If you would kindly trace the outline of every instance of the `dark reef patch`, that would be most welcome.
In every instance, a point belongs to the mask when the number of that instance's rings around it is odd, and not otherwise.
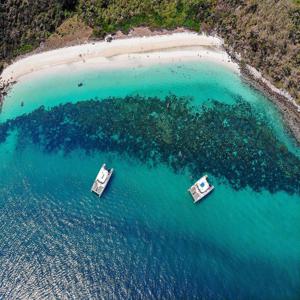
[[[286,146],[279,141],[263,116],[257,113],[250,104],[240,99],[233,106],[214,101],[198,108],[192,106],[189,98],[183,97],[169,96],[164,99],[135,96],[122,98],[110,98],[100,101],[89,100],[73,104],[69,103],[46,110],[43,106],[29,114],[21,116],[0,125],[0,142],[3,143],[11,130],[18,130],[18,145],[29,139],[34,143],[40,145],[45,151],[50,152],[62,150],[66,154],[78,148],[83,149],[88,153],[94,151],[115,151],[132,156],[150,165],[154,165],[161,162],[165,163],[177,172],[187,167],[196,178],[207,171],[217,177],[227,179],[233,188],[240,189],[248,186],[257,191],[265,189],[271,192],[283,191],[300,194],[300,159],[288,150]]]

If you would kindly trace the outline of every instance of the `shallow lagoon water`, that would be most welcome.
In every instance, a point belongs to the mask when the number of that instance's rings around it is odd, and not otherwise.
[[[67,155],[60,153],[46,153],[37,146],[29,143],[22,149],[16,149],[16,135],[12,134],[0,148],[1,165],[0,176],[1,252],[0,292],[3,299],[30,298],[119,298],[176,298],[221,299],[297,299],[300,292],[300,196],[283,192],[272,194],[266,191],[258,193],[248,188],[237,191],[217,178],[211,178],[217,187],[213,194],[198,205],[194,205],[186,190],[195,179],[187,173],[176,174],[164,165],[151,168],[132,158],[113,153],[95,153],[88,155],[79,150]],[[299,150],[285,131],[276,110],[262,95],[246,86],[236,74],[216,64],[195,64],[166,65],[109,72],[88,71],[56,74],[22,82],[14,86],[7,98],[0,116],[2,122],[33,110],[43,104],[48,107],[71,101],[137,94],[162,97],[171,93],[182,96],[193,96],[195,105],[214,99],[230,104],[234,104],[237,95],[250,102],[266,117],[280,139],[294,155],[299,155]],[[103,160],[115,168],[116,173],[104,197],[100,199],[90,194],[89,188]],[[83,87],[77,86],[82,81]]]

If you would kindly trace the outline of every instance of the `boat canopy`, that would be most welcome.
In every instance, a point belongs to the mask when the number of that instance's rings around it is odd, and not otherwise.
[[[101,171],[100,171],[97,179],[101,182],[99,183],[104,183],[106,180],[109,174],[109,173],[106,169],[102,168]]]
[[[207,191],[210,187],[210,186],[205,177],[203,177],[197,182],[197,186],[200,192],[203,193]]]

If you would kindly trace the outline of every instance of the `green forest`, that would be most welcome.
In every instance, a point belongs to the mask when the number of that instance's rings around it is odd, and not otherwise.
[[[261,71],[265,77],[271,80],[277,87],[286,89],[300,102],[300,7],[299,0],[167,0],[39,0],[7,0],[1,1],[0,14],[0,69],[9,59],[33,50],[49,37],[65,20],[75,15],[85,22],[93,31],[92,38],[102,38],[108,33],[113,33],[120,30],[126,33],[133,27],[142,26],[147,26],[152,29],[184,27],[198,32],[217,33],[225,40],[225,46],[241,54],[244,63],[248,63]]]

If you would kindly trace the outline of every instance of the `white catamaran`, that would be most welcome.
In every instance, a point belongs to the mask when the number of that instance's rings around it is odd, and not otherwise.
[[[202,177],[193,185],[191,187],[188,191],[190,192],[194,200],[194,203],[198,202],[200,200],[211,192],[214,188],[214,186],[210,185],[207,180],[208,176],[206,175]]]
[[[104,191],[110,179],[113,172],[113,168],[109,170],[109,169],[106,168],[106,164],[103,164],[92,186],[91,191],[95,193],[100,197]]]

